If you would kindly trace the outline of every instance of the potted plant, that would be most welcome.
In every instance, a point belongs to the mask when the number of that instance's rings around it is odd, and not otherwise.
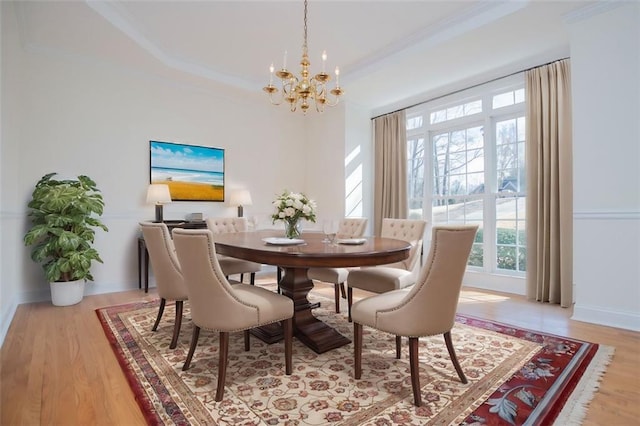
[[[93,261],[104,263],[93,246],[96,227],[108,232],[108,228],[96,217],[102,215],[104,206],[103,198],[94,181],[87,176],[81,175],[77,179],[61,180],[52,179],[55,173],[50,173],[43,176],[36,185],[28,205],[32,226],[24,237],[25,246],[34,246],[31,253],[32,260],[42,265],[47,279],[50,283],[53,304],[59,306],[76,304],[82,300],[86,280],[93,280],[90,270]]]

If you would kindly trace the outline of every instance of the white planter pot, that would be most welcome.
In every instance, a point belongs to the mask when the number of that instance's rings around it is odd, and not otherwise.
[[[77,281],[63,282],[51,282],[50,284],[52,300],[52,304],[56,306],[67,306],[77,304],[82,300],[84,292],[85,280],[75,280]]]

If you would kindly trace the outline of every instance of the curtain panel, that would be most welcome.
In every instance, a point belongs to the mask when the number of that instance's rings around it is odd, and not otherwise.
[[[408,213],[407,196],[407,149],[406,126],[406,115],[404,110],[373,119],[374,129],[374,229],[375,235],[380,235],[383,218],[407,218]]]
[[[566,59],[526,71],[525,87],[527,103],[526,116],[527,129],[526,136],[527,180],[528,184],[526,212],[527,222],[527,297],[538,301],[559,304],[563,307],[570,307],[573,302],[573,221],[572,145],[572,120],[570,66],[570,60]]]

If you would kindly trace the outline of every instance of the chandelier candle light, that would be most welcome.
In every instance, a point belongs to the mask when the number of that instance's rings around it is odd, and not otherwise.
[[[304,0],[304,37],[302,58],[300,62],[302,75],[298,77],[286,69],[287,52],[285,51],[282,69],[274,73],[281,81],[281,90],[273,85],[274,65],[270,65],[270,83],[262,89],[268,93],[270,101],[273,105],[280,105],[283,100],[289,103],[291,112],[296,111],[298,104],[305,115],[310,106],[310,100],[314,101],[316,111],[323,112],[325,105],[332,107],[338,103],[340,96],[344,93],[339,84],[339,67],[335,67],[336,83],[335,88],[328,91],[325,84],[331,80],[330,75],[325,72],[325,68],[327,56],[324,50],[322,54],[322,68],[321,72],[310,78],[309,73],[310,62],[308,57],[307,36],[307,0]],[[280,99],[274,101],[274,95],[280,90],[282,91]]]

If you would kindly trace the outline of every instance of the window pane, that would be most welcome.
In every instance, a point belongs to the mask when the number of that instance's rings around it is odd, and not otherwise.
[[[496,243],[497,251],[496,258],[497,268],[507,270],[524,272],[526,268],[526,244],[525,209],[526,197],[508,197],[496,199]]]
[[[525,92],[524,88],[520,89],[519,89],[514,92],[515,101],[516,105],[518,103],[523,103],[525,100]]]
[[[431,124],[439,123],[445,121],[446,119],[446,110],[439,110],[441,111],[437,111],[430,114],[430,120]]]
[[[469,173],[482,172],[484,169],[484,150],[480,149],[473,150],[467,151],[467,172]]]
[[[483,126],[478,126],[480,127],[475,127],[467,129],[467,149],[479,148],[483,148],[484,144],[484,137]]]
[[[422,127],[423,121],[423,117],[421,116],[417,116],[419,117],[414,117],[407,119],[407,123],[406,126],[407,130],[410,130]]]
[[[467,194],[480,194],[485,192],[484,183],[484,173],[483,172],[479,173],[472,173],[467,175]]]
[[[464,115],[464,105],[458,105],[453,107],[447,108],[446,112],[447,116],[447,120],[450,120],[456,118],[463,117]]]
[[[511,91],[509,92],[493,96],[493,102],[492,106],[494,110],[495,109],[510,105],[513,105],[513,92]]]
[[[482,112],[482,103],[481,99],[476,101],[470,102],[465,105],[465,116],[466,116]]]
[[[407,149],[408,147],[407,154],[408,158],[410,159],[414,157],[424,157],[424,138],[418,138],[416,139],[411,139],[407,140]]]
[[[516,122],[515,118],[510,120],[502,121],[496,123],[496,144],[506,144],[515,142],[517,141]]]
[[[525,129],[526,131],[525,124],[526,122],[525,117],[519,117],[517,120],[517,140],[520,141],[524,141],[526,137],[525,136]]]

